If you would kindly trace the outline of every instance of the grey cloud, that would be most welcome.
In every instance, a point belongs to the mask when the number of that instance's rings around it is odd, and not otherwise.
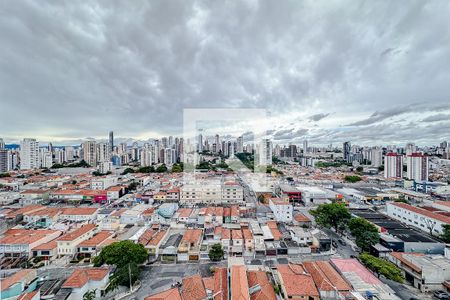
[[[313,115],[308,118],[310,121],[314,121],[316,122],[321,120],[325,118],[331,114],[328,113],[321,113]]]
[[[436,114],[438,115],[433,115],[423,119],[422,122],[431,122],[446,121],[450,121],[450,114]]]
[[[168,1],[63,1],[38,3],[31,1],[0,1],[1,20],[0,26],[0,136],[15,140],[25,136],[51,136],[57,140],[105,136],[110,129],[124,138],[155,134],[182,134],[183,108],[267,108],[275,118],[304,111],[318,122],[321,112],[333,110],[333,114],[325,117],[328,123],[339,117],[339,124],[346,124],[345,116],[366,116],[375,111],[371,117],[351,124],[356,127],[388,122],[390,117],[403,114],[414,103],[422,102],[435,108],[448,102],[448,83],[450,79],[450,45],[441,41],[450,40],[450,32],[441,29],[450,27],[450,3],[446,1],[412,1],[407,4],[385,1],[355,5],[350,1],[327,2],[263,1],[238,2]],[[342,137],[337,129],[321,129],[320,125],[304,134],[325,144]],[[403,138],[381,133],[372,140],[389,143]],[[359,135],[346,137],[357,141]],[[318,137],[321,130],[330,133]]]

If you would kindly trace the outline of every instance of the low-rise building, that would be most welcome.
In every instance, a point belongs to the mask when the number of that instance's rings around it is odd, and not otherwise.
[[[273,198],[269,199],[269,206],[273,213],[275,218],[278,222],[282,222],[291,223],[293,220],[293,206],[288,201],[278,198]]]
[[[441,255],[425,255],[421,253],[390,252],[387,258],[402,270],[406,280],[423,293],[443,289],[443,283],[450,280],[450,260]]]
[[[88,224],[69,232],[57,239],[57,245],[58,255],[62,256],[63,255],[75,255],[77,252],[77,246],[82,242],[92,237],[96,230],[96,225],[92,224]]]
[[[64,299],[70,300],[74,300],[83,299],[83,296],[89,291],[95,291],[95,297],[99,298],[105,294],[105,291],[108,285],[110,272],[108,268],[80,268],[73,271],[73,272],[67,279],[63,284],[60,291],[69,292],[69,296]]]

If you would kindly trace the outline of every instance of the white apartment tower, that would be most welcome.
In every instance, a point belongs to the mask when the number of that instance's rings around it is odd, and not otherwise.
[[[236,153],[242,153],[244,152],[243,137],[244,136],[240,136],[237,138],[237,142]]]
[[[94,141],[87,141],[82,144],[83,156],[84,161],[91,166],[94,167],[97,165],[97,151],[96,142]]]
[[[35,169],[39,168],[39,142],[36,141],[36,139],[26,138],[25,137],[20,144],[20,169],[22,170]]]
[[[425,155],[421,153],[412,153],[406,157],[407,171],[407,178],[411,180],[420,181],[428,181],[429,170],[428,161],[428,156]]]
[[[385,158],[384,177],[387,178],[402,178],[403,170],[403,156],[399,154],[392,152],[386,154]]]
[[[265,166],[273,164],[272,163],[272,142],[268,139],[262,139],[262,140],[259,146],[258,153],[259,157],[258,158],[259,165]]]
[[[375,147],[376,148],[371,148],[369,154],[369,160],[371,161],[371,165],[374,167],[378,167],[382,165],[383,164],[382,155],[382,149]]]

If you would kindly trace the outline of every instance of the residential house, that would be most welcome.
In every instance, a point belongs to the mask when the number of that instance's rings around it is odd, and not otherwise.
[[[82,242],[91,238],[94,234],[96,230],[96,225],[92,224],[86,224],[72,231],[65,234],[59,238],[58,237],[57,243],[58,255],[75,255],[77,252],[77,246]]]

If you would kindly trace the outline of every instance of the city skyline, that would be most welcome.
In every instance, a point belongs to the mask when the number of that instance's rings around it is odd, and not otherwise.
[[[111,130],[118,131],[120,136],[143,140],[153,137],[181,134],[183,108],[263,108],[270,112],[275,137],[295,142],[306,139],[316,144],[340,143],[350,139],[361,144],[398,144],[412,141],[422,145],[449,138],[450,114],[447,86],[450,79],[448,31],[440,29],[449,27],[450,4],[446,1],[414,2],[406,7],[399,3],[362,3],[358,6],[338,2],[332,3],[308,2],[296,3],[244,2],[232,4],[220,3],[205,6],[202,2],[102,4],[87,2],[81,4],[65,3],[38,5],[20,1],[2,3],[4,21],[0,27],[1,56],[0,81],[0,102],[5,113],[0,120],[0,135],[8,142],[34,137],[42,141],[64,141],[103,136]]]

